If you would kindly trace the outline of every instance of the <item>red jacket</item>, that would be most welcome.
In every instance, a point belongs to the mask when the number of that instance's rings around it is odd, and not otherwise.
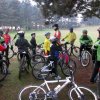
[[[54,35],[56,38],[60,40],[61,36],[61,32],[58,30],[59,31],[55,31]]]
[[[0,44],[0,51],[5,51],[6,49],[6,47]]]
[[[3,36],[4,40],[7,45],[10,43],[11,39],[10,35],[8,34],[3,34]]]

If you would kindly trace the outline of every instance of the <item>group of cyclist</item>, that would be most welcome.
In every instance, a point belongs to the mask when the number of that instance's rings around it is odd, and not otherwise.
[[[54,33],[54,37],[50,36],[51,33],[49,32],[45,33],[45,37],[44,44],[43,49],[44,47],[44,53],[47,57],[47,55],[51,55],[49,59],[54,61],[54,66],[55,66],[53,70],[52,69],[52,73],[55,75],[55,79],[62,78],[58,75],[57,66],[57,61],[59,58],[59,51],[62,51],[61,44],[61,32],[60,32],[58,24],[54,24],[53,27],[55,32]],[[15,46],[19,47],[18,48],[18,52],[20,52],[20,56],[22,59],[23,55],[22,52],[26,51],[26,55],[27,59],[29,59],[28,50],[29,47],[33,52],[33,55],[36,54],[36,49],[37,45],[35,36],[37,35],[34,33],[31,34],[32,39],[31,37],[30,44],[26,38],[25,40],[25,32],[23,31],[19,31],[17,32],[18,38],[15,43]],[[93,71],[92,76],[90,80],[93,84],[95,82],[95,78],[98,72],[98,71],[100,64],[100,53],[99,55],[100,51],[100,29],[99,27],[98,32],[99,34],[97,40],[94,44],[95,52],[93,56],[95,59],[93,59],[95,62],[95,66]],[[9,33],[9,29],[8,28],[4,34],[2,30],[0,30],[0,50],[1,52],[6,54],[6,59],[8,59],[8,56],[9,44],[11,44],[11,49],[13,49],[12,43],[11,42],[11,38],[9,34],[7,33]],[[91,48],[93,45],[93,41],[89,35],[88,37],[88,32],[87,30],[83,30],[83,32],[82,37],[81,35],[79,42],[80,40],[80,55],[81,57],[81,52],[85,45],[86,46],[89,48],[87,50],[91,53],[89,54],[93,54]],[[62,41],[66,40],[65,41],[71,44],[75,44],[74,43],[76,39],[76,35],[73,30],[73,28],[70,28],[70,32],[62,39]],[[94,56],[94,55],[98,55],[95,58]],[[29,66],[29,64],[31,62],[27,62]]]

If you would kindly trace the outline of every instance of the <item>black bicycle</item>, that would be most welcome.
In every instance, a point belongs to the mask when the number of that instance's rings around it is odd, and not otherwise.
[[[8,65],[6,60],[4,59],[6,59],[5,56],[4,57],[1,53],[0,55],[1,59],[0,60],[0,82],[4,80],[6,77],[8,73]]]

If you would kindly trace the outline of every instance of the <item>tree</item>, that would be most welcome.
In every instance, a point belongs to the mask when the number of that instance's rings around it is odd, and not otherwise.
[[[67,16],[71,17],[73,16],[77,16],[78,13],[79,15],[79,13],[83,15],[84,18],[95,16],[99,18],[100,18],[100,0],[35,0],[38,4],[39,5],[40,5],[42,11],[44,16],[49,19],[53,18],[51,17],[55,15],[62,16]]]

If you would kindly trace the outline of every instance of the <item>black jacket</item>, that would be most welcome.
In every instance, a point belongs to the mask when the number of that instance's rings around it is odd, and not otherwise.
[[[16,46],[18,47],[18,51],[21,52],[25,51],[28,52],[28,48],[32,49],[31,48],[31,47],[27,40],[23,38],[20,38],[16,40],[15,45]]]
[[[36,43],[36,39],[34,38],[33,37],[30,41],[32,48],[36,48],[37,44]]]

